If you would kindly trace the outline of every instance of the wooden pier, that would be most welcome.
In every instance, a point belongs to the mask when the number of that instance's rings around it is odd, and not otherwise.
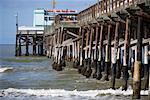
[[[150,4],[150,0],[100,0],[100,1],[86,9],[82,11],[77,14],[71,14],[67,13],[61,14],[56,15],[54,23],[50,26],[47,27],[45,31],[44,42],[47,57],[53,58],[53,69],[60,71],[64,69],[66,65],[66,61],[73,62],[73,67],[78,69],[78,72],[88,78],[92,77],[102,81],[109,81],[112,83],[110,88],[115,89],[115,85],[116,79],[121,79],[123,82],[122,90],[127,90],[129,77],[133,80],[133,99],[140,99],[141,83],[143,81],[145,91],[149,89],[149,95],[150,93],[149,71],[150,63]],[[21,56],[21,48],[22,44],[21,39],[25,41],[24,42],[26,47],[26,55],[29,55],[28,50],[28,45],[32,44],[34,49],[37,42],[43,39],[43,35],[38,34],[30,35],[28,30],[27,33],[28,35],[21,35],[19,32],[17,35],[17,47],[16,54]],[[29,37],[33,37],[33,41],[37,41],[33,43],[29,42]],[[39,46],[41,50],[43,47],[43,42],[39,42],[42,44]],[[33,53],[36,54],[35,48]],[[41,39],[37,39],[38,36]],[[39,54],[43,54],[43,50],[42,52]],[[131,72],[131,75],[128,73]]]
[[[14,55],[19,56],[23,56],[23,55],[27,56],[31,55],[36,56],[43,56],[44,54],[44,47],[43,49],[44,45],[43,37],[44,35],[44,28],[34,27],[19,27],[16,35],[16,54]],[[29,52],[31,51],[32,53]]]

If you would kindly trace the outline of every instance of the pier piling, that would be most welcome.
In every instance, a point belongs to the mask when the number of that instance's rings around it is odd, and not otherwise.
[[[110,59],[111,45],[111,25],[109,21],[108,24],[108,26],[107,30],[108,28],[107,35],[107,43],[106,48],[106,52],[105,56],[106,54],[105,58],[105,62],[104,73],[105,71],[103,78],[103,80],[109,81],[109,76],[108,78],[109,75],[110,67],[111,63],[110,65]]]
[[[137,33],[137,62],[136,60],[134,66],[134,70],[133,85],[133,98],[138,99],[140,99],[141,83],[141,67],[142,61],[141,63],[142,59],[142,34],[141,36],[142,29],[142,18],[140,17],[138,17]]]
[[[141,83],[144,84],[144,89],[146,90],[148,89],[149,71],[149,50],[150,40],[149,29],[150,17],[149,13],[150,9],[149,0],[102,0],[98,3],[93,5],[77,14],[71,14],[67,13],[61,14],[56,15],[53,27],[51,33],[47,32],[49,35],[46,37],[51,37],[49,41],[54,41],[50,44],[46,52],[54,58],[53,69],[62,71],[64,65],[60,62],[68,61],[69,62],[73,62],[73,67],[78,68],[78,72],[88,78],[92,77],[101,81],[107,81],[111,78],[110,83],[111,81],[110,87],[115,90],[116,84],[116,79],[122,79],[121,86],[122,84],[122,90],[127,90],[128,86],[128,80],[130,80],[129,83],[133,78],[133,99],[140,99]],[[76,18],[75,20],[71,19],[69,21],[64,18],[72,16]],[[66,49],[66,54],[64,53]],[[141,78],[143,79],[141,82]],[[19,34],[18,37],[19,40]],[[18,45],[19,48],[19,42]]]

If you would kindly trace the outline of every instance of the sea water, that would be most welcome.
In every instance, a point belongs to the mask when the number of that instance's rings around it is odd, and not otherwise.
[[[127,91],[122,91],[122,87],[117,88],[119,89],[114,90],[109,88],[109,82],[101,81],[96,80],[91,78],[87,79],[83,76],[79,74],[78,74],[77,70],[70,67],[66,67],[62,72],[58,72],[53,70],[51,65],[53,61],[45,57],[15,57],[15,45],[0,45],[0,100],[92,100],[124,100],[132,99],[132,94],[133,90],[132,90],[131,86],[129,86]],[[142,99],[144,100],[147,98],[148,92],[149,91],[145,91],[141,90]]]

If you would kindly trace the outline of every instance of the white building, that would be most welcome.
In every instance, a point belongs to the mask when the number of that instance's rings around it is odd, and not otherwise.
[[[53,23],[54,19],[55,18],[46,11],[47,10],[41,9],[36,9],[35,11],[34,9],[34,13],[33,18],[34,16],[33,22],[33,26],[36,27],[43,27],[47,25],[51,25]]]

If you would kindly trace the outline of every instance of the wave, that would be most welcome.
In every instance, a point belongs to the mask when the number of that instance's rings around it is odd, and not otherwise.
[[[20,97],[25,96],[44,96],[59,97],[69,97],[73,96],[88,97],[92,98],[97,97],[103,95],[118,95],[116,96],[121,95],[128,96],[132,95],[133,91],[131,87],[131,86],[126,90],[128,91],[122,91],[122,87],[119,87],[121,88],[115,90],[111,89],[101,90],[94,90],[82,91],[78,91],[76,90],[70,91],[62,89],[18,89],[12,88],[0,90],[0,95],[4,97],[5,96],[11,96],[13,95],[22,96]],[[141,95],[148,95],[148,90],[144,91],[143,89],[141,92]]]
[[[14,68],[12,67],[6,67],[2,68],[1,66],[0,71],[0,73],[7,72],[5,71],[11,70]]]

